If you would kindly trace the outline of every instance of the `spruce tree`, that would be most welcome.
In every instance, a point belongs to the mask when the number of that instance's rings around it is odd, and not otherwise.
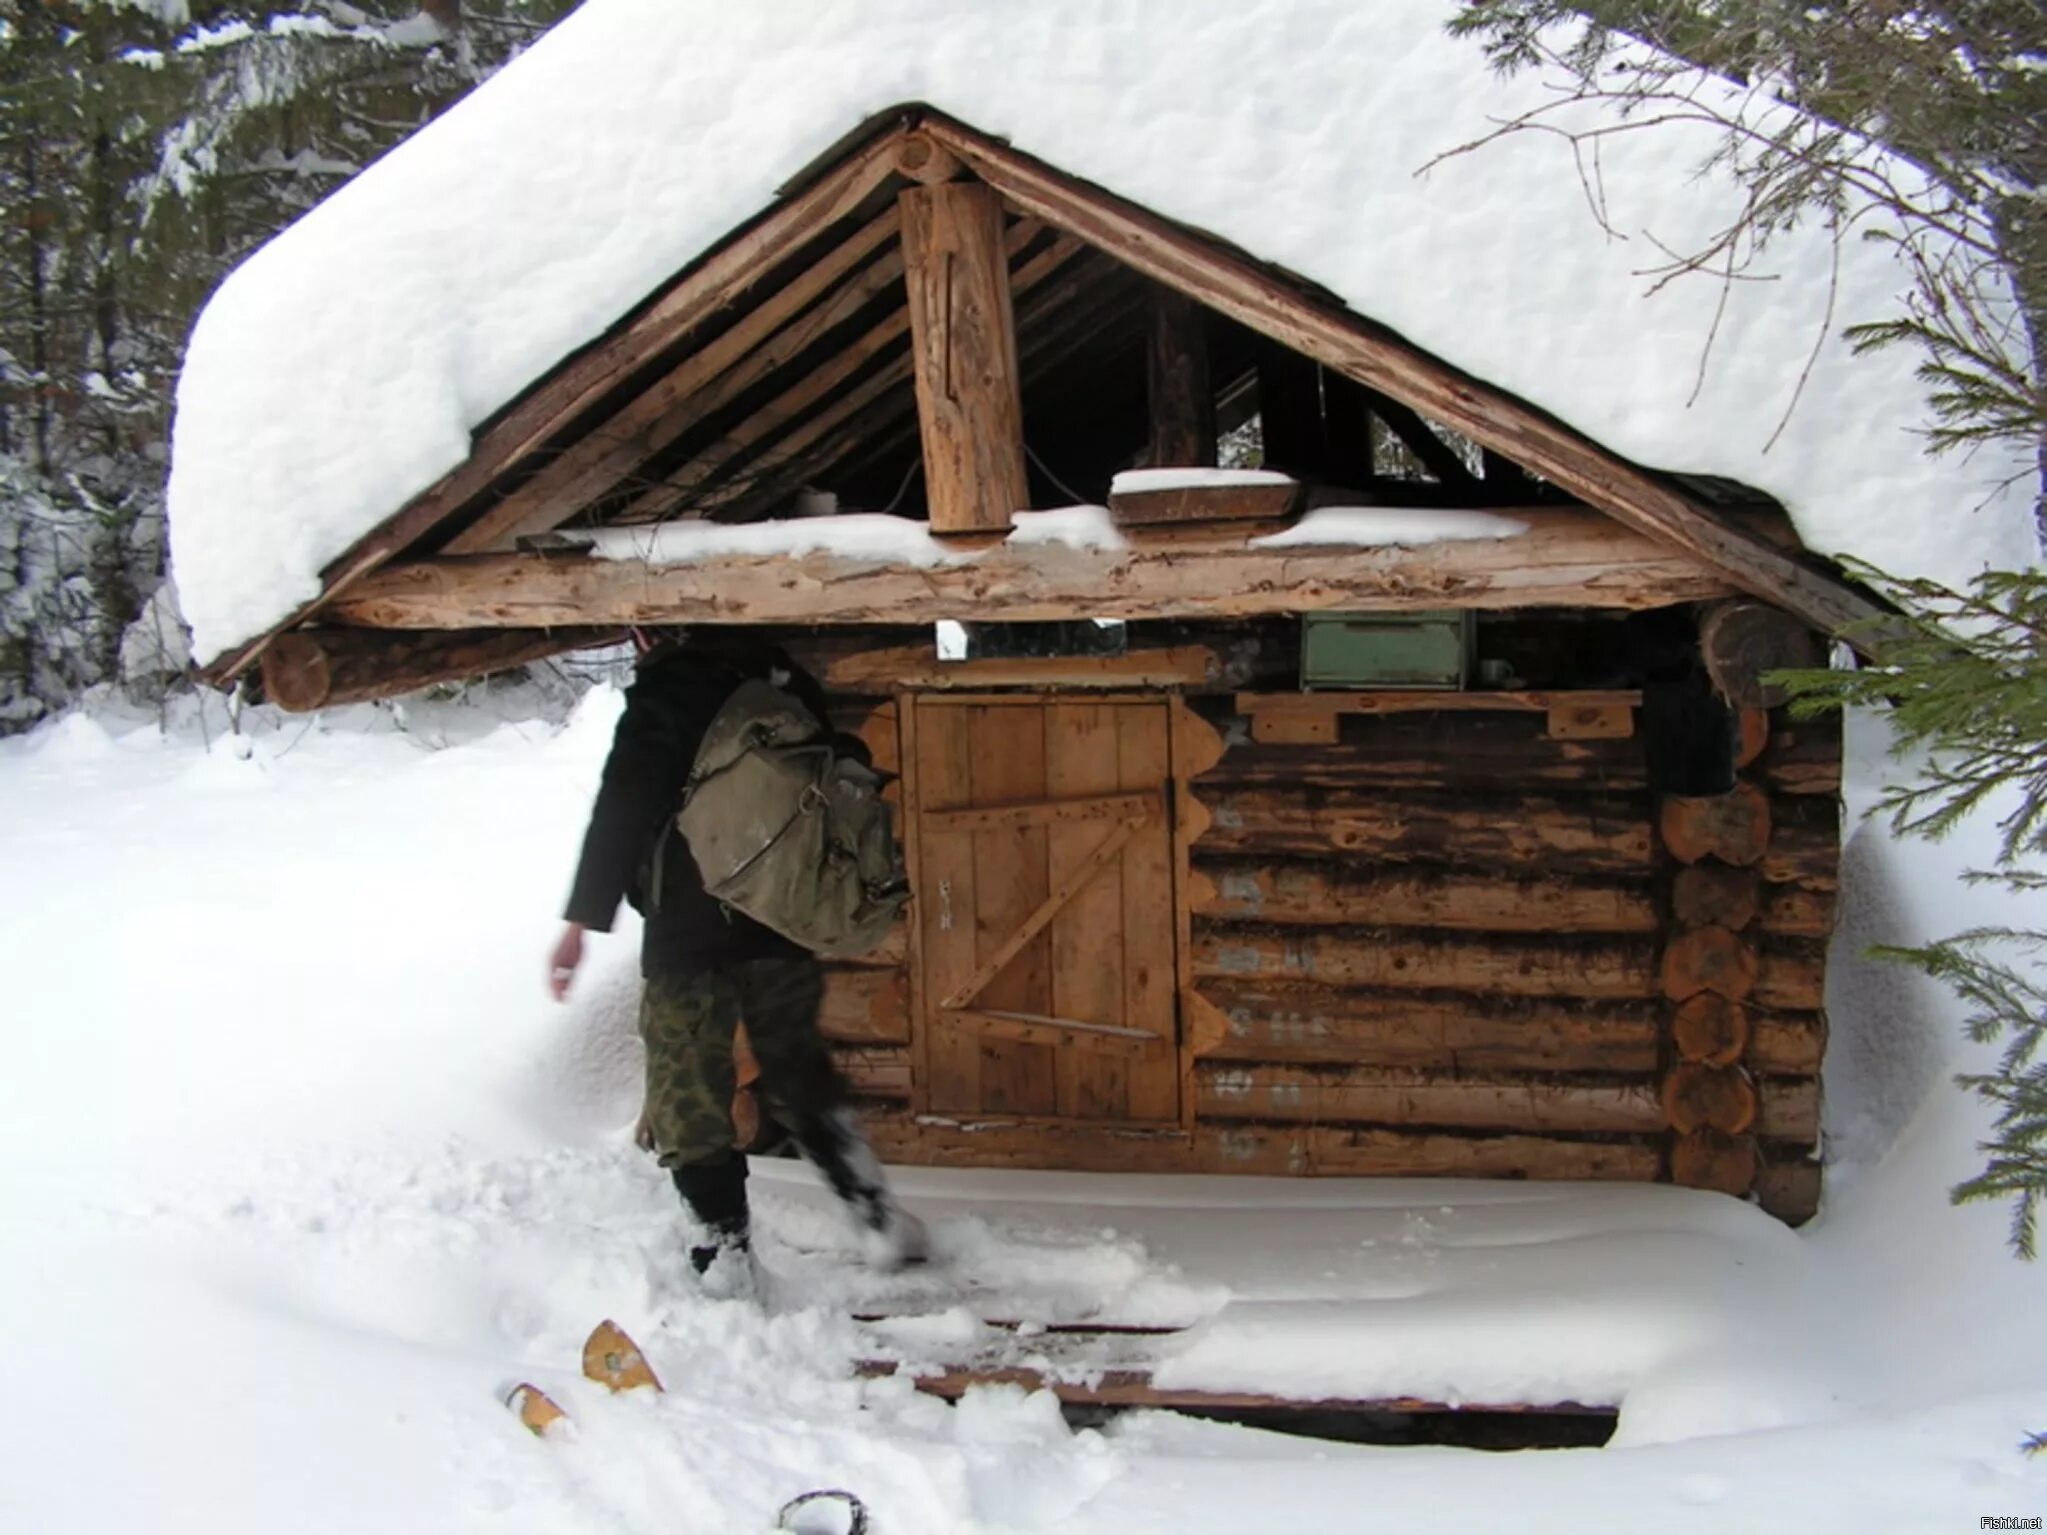
[[[1538,70],[1555,88],[1552,101],[1485,134],[1558,132],[1580,150],[1601,136],[1683,121],[1716,129],[1712,162],[1743,190],[1737,214],[1700,247],[1673,252],[1668,276],[1731,281],[1775,233],[1809,220],[1890,242],[1911,292],[1903,318],[1849,317],[1848,335],[1859,347],[1916,346],[1928,392],[1928,451],[2000,442],[2047,467],[2047,12],[2034,0],[1965,0],[1935,8],[1843,0],[1472,0],[1450,28],[1481,40],[1501,71]],[[1859,571],[1902,615],[1876,632],[1848,635],[1870,660],[1864,668],[1787,677],[1802,712],[1859,705],[1887,711],[1898,752],[1925,761],[1921,777],[1890,790],[1878,807],[1899,833],[1936,839],[1996,806],[2002,835],[1995,866],[1970,876],[2028,896],[2047,888],[2047,575],[2037,570],[1985,573],[1964,590]],[[2020,925],[1966,931],[1933,945],[1883,951],[1945,983],[1963,1000],[1970,1037],[2003,1046],[1995,1067],[1957,1078],[1994,1111],[1984,1170],[1952,1191],[1956,1200],[2011,1199],[2013,1250],[2031,1259],[2047,1176],[2047,932]],[[1589,127],[1570,112],[1585,105],[1604,109]]]
[[[299,4],[206,0],[0,0],[0,732],[25,727],[114,673],[122,633],[162,575],[164,556],[162,497],[171,388],[191,318],[212,288],[247,253],[478,83],[572,7],[572,0],[306,0]]]

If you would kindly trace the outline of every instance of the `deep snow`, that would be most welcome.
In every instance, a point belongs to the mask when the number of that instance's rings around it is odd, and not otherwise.
[[[1313,279],[1426,350],[1537,404],[1623,455],[1658,468],[1723,475],[1779,497],[1813,549],[1950,580],[2031,561],[2037,465],[1996,448],[1933,459],[1922,453],[1926,411],[1910,348],[1854,357],[1838,330],[1898,313],[1904,284],[1887,246],[1806,227],[1780,237],[1740,281],[1655,283],[1654,270],[1720,228],[1736,195],[1722,176],[1698,174],[1713,139],[1694,125],[1623,134],[1602,143],[1596,177],[1608,227],[1592,216],[1580,168],[1562,142],[1532,134],[1437,163],[1501,119],[1548,97],[1537,79],[1495,80],[1477,43],[1444,35],[1450,1],[1035,0],[1029,5],[896,0],[821,7],[804,0],[590,0],[512,65],[260,250],[225,282],[198,321],[180,378],[168,499],[174,563],[202,659],[256,633],[317,592],[320,566],[466,456],[474,426],[773,198],[776,187],[870,115],[909,101],[930,103],[1069,171]]]
[[[1343,1307],[1360,1365],[1416,1373],[1463,1356],[1530,1385],[1618,1370],[1628,1391],[1618,1449],[1517,1455],[1344,1448],[1150,1415],[1073,1433],[1046,1396],[988,1390],[951,1411],[893,1382],[857,1383],[843,1301],[876,1282],[840,1259],[851,1246],[804,1168],[762,1164],[759,1186],[776,1309],[699,1300],[683,1280],[673,1194],[624,1140],[631,1107],[630,934],[611,939],[571,1010],[544,999],[542,963],[617,697],[600,690],[565,728],[501,717],[530,703],[350,710],[311,723],[249,718],[240,737],[156,725],[103,709],[0,746],[0,960],[12,982],[9,1070],[0,1079],[0,1445],[0,1527],[10,1531],[757,1531],[798,1490],[847,1483],[874,1505],[877,1531],[1375,1529],[1931,1530],[2044,1511],[2047,1471],[2016,1448],[2047,1421],[2047,1318],[2040,1272],[2005,1255],[2001,1210],[1948,1208],[1944,1188],[1970,1168],[1978,1111],[1942,1080],[1959,1054],[1950,1006],[1857,962],[1853,944],[1947,930],[2001,907],[1952,883],[1970,848],[1892,847],[1873,829],[1857,836],[1848,944],[1836,955],[1828,1113],[1840,1154],[1822,1220],[1794,1236],[1735,1203],[1671,1190],[904,1173],[902,1182],[958,1263],[1042,1307],[1193,1319],[1238,1309],[1305,1378],[1333,1353],[1316,1309]],[[574,1375],[581,1338],[605,1314],[639,1334],[673,1389],[661,1400],[607,1399]],[[556,1392],[580,1424],[568,1443],[531,1440],[494,1398],[519,1377]],[[1221,1378],[1253,1330],[1214,1328],[1174,1366]],[[1647,1245],[1630,1207],[1664,1199]]]

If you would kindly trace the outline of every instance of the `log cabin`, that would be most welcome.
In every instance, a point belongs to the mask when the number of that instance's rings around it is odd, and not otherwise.
[[[267,621],[216,645],[205,675],[302,711],[381,697],[617,640],[627,625],[752,625],[812,669],[893,781],[915,901],[898,935],[862,962],[832,965],[823,1025],[891,1160],[949,1165],[1298,1176],[1638,1180],[1720,1191],[1797,1224],[1818,1207],[1827,948],[1838,886],[1839,726],[1790,718],[1768,676],[1882,610],[1803,540],[1784,505],[1730,473],[1661,470],[1609,448],[1528,393],[1494,384],[1244,240],[1191,224],[932,104],[875,110],[737,222],[728,221],[512,393],[484,405],[455,462],[361,523]],[[207,458],[198,394],[173,479]]]

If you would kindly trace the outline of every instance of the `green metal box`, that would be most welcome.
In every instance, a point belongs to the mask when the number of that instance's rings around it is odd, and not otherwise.
[[[1474,616],[1472,610],[1432,610],[1404,613],[1316,613],[1302,616],[1301,677],[1303,689],[1394,688],[1461,690],[1469,685],[1473,656]]]

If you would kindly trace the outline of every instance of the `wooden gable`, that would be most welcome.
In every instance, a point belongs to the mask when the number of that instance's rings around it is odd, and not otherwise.
[[[472,637],[458,652],[472,670],[496,649],[527,660],[557,627],[688,620],[848,622],[1093,611],[1114,590],[1140,615],[1407,605],[1651,605],[1750,591],[1828,632],[1876,615],[1863,596],[1798,553],[1781,516],[1728,514],[1682,484],[1621,460],[1535,408],[1472,379],[1247,253],[1171,223],[936,113],[908,108],[881,121],[479,430],[471,457],[328,567],[322,593],[274,633],[324,612],[355,628],[513,631]],[[1534,534],[1511,545],[1322,551],[1309,563],[1257,552],[1243,532],[1145,534],[1120,558],[1060,564],[998,549],[965,574],[871,570],[859,591],[828,558],[607,571],[530,548],[559,530],[697,518],[744,521],[771,515],[807,485],[833,489],[848,508],[918,508],[937,482],[990,480],[990,505],[1015,498],[1016,462],[934,465],[928,397],[920,436],[917,286],[905,264],[930,238],[904,243],[905,208],[969,188],[996,214],[1027,444],[1024,491],[1040,505],[1106,497],[1106,476],[1150,440],[1172,458],[1198,448],[1205,425],[1167,447],[1155,403],[1180,387],[1185,420],[1255,378],[1272,457],[1319,477],[1357,477],[1356,435],[1337,430],[1344,412],[1378,420],[1419,457],[1454,504],[1533,504]],[[388,673],[414,687],[453,651],[448,640],[417,636],[390,642]],[[1430,432],[1428,421],[1451,427],[1485,452],[1476,471]],[[267,635],[216,661],[208,675],[229,680],[265,651]],[[1171,338],[1201,337],[1208,382],[1187,399],[1192,364]],[[374,646],[350,640],[357,670],[375,673]]]

